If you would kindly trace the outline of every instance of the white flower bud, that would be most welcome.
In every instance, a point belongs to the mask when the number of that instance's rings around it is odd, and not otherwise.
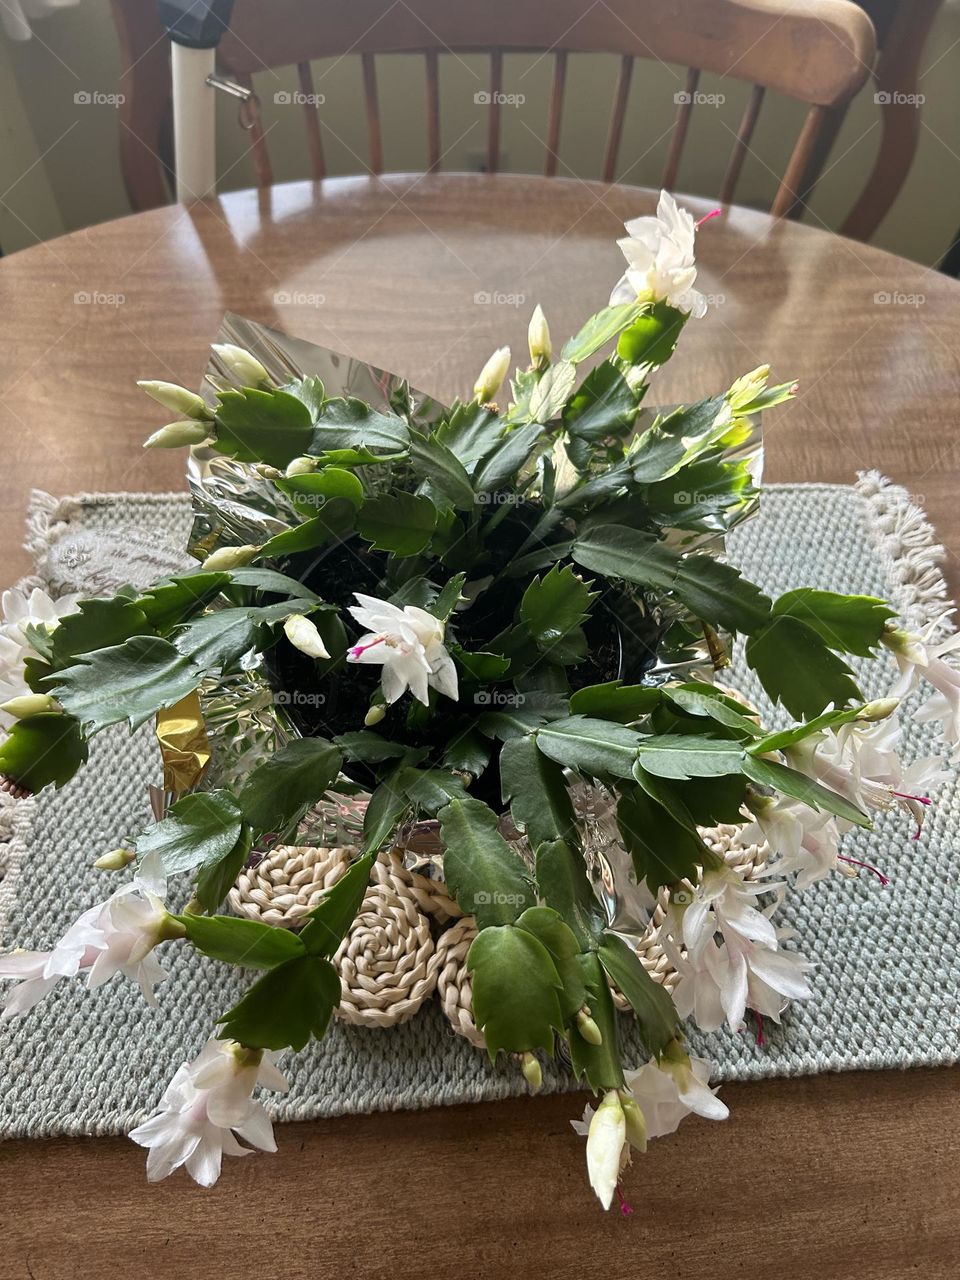
[[[234,379],[243,386],[256,387],[270,380],[266,369],[251,353],[233,344],[212,344],[212,349]]]
[[[202,567],[204,571],[227,571],[247,565],[253,560],[260,550],[258,546],[248,544],[239,546],[228,546],[217,549],[210,554],[203,563]]]
[[[371,727],[383,720],[386,714],[386,709],[383,704],[377,703],[370,707],[364,718],[364,726]]]
[[[618,1091],[612,1088],[606,1094],[591,1120],[587,1137],[587,1163],[590,1183],[605,1209],[610,1208],[619,1176],[626,1135],[626,1120]]]
[[[46,712],[60,711],[60,706],[52,696],[42,694],[28,694],[15,697],[0,705],[0,711],[20,719],[26,718]]]
[[[209,419],[211,416],[204,402],[200,396],[176,384],[160,381],[138,381],[137,385],[156,401],[172,411],[193,419]]]
[[[309,657],[329,659],[330,655],[325,647],[321,636],[315,624],[303,615],[295,614],[290,616],[284,621],[283,628],[286,635],[291,644]]]
[[[291,477],[313,473],[317,468],[317,460],[306,456],[302,456],[293,459],[287,466],[284,473],[286,477]]]
[[[477,401],[481,404],[486,404],[493,401],[500,389],[509,369],[510,361],[510,347],[503,347],[496,350],[486,362],[474,386],[474,394]]]
[[[598,1046],[602,1045],[602,1034],[597,1024],[586,1008],[578,1011],[576,1018],[578,1030],[582,1038],[591,1045]]]
[[[534,366],[550,360],[552,353],[552,344],[548,325],[542,307],[537,303],[528,327],[528,344],[531,362]]]
[[[135,860],[136,855],[134,851],[122,848],[117,848],[98,857],[93,864],[94,868],[106,871],[114,871],[121,870],[131,862]]]
[[[645,1152],[647,1144],[647,1131],[645,1118],[643,1112],[633,1095],[626,1091],[621,1091],[620,1098],[625,1120],[625,1132],[627,1141],[636,1149],[641,1152]]]
[[[192,420],[170,423],[156,431],[144,441],[143,448],[179,448],[199,444],[210,437],[208,424]]]
[[[885,698],[871,701],[862,708],[860,718],[870,721],[880,721],[887,718],[895,712],[899,705],[899,698]]]

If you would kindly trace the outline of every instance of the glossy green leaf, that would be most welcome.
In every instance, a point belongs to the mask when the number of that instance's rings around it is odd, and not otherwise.
[[[244,816],[236,799],[229,791],[221,789],[185,795],[172,805],[164,819],[150,827],[136,840],[137,857],[142,860],[148,853],[158,853],[168,876],[219,862],[234,849],[241,836]]]
[[[314,549],[329,542],[343,539],[353,529],[355,517],[355,506],[349,498],[335,497],[326,501],[316,516],[271,537],[260,549],[260,557],[280,557]]]
[[[283,468],[296,457],[308,452],[313,434],[312,414],[300,399],[278,389],[267,390],[245,388],[220,392],[216,414],[216,441],[214,447],[220,452],[246,462],[263,462],[275,467]]]
[[[309,447],[299,452],[315,456],[334,450],[351,449],[368,449],[372,451],[394,453],[406,450],[409,443],[408,426],[400,416],[380,412],[357,398],[350,397],[342,398],[337,397],[325,402],[313,431]]]
[[[815,810],[825,810],[858,826],[871,827],[870,819],[859,808],[843,797],[796,770],[779,762],[764,759],[746,754],[743,763],[743,772],[754,782],[774,789],[784,794],[800,800]]]
[[[778,615],[767,626],[748,639],[745,651],[746,662],[755,671],[771,700],[781,702],[795,719],[809,719],[821,713],[830,703],[839,708],[862,698],[851,670],[830,648],[818,632],[799,619],[786,615]]]
[[[446,881],[464,912],[475,917],[481,930],[493,925],[511,923],[528,907],[536,904],[535,890],[522,859],[499,832],[496,814],[482,802],[468,798],[453,801],[439,811],[444,850],[444,869]]]
[[[79,722],[72,716],[49,711],[15,721],[0,744],[0,774],[34,794],[53,784],[58,789],[68,782],[87,761],[88,751]]]
[[[371,731],[362,730],[336,735],[334,742],[347,760],[369,763],[380,763],[389,759],[399,759],[406,755],[409,749],[402,744],[390,741]]]
[[[365,502],[358,515],[357,526],[361,536],[377,548],[402,556],[416,555],[428,545],[437,523],[437,509],[429,498],[404,492],[398,492],[375,497]]]
[[[803,588],[782,594],[773,604],[773,616],[789,616],[802,622],[817,633],[830,648],[864,657],[872,657],[882,637],[888,620],[896,616],[896,611],[881,599],[858,595],[848,595]]]
[[[536,875],[540,896],[545,903],[559,913],[577,938],[581,950],[588,950],[595,946],[606,924],[606,918],[599,901],[588,880],[583,856],[579,848],[558,840],[541,844],[536,851]]]
[[[362,482],[349,470],[332,466],[328,466],[314,472],[278,479],[276,483],[278,488],[292,498],[298,507],[312,507],[323,506],[328,500],[341,499],[348,502],[355,508],[361,505],[364,495]]]
[[[569,433],[583,440],[593,442],[623,435],[632,427],[638,413],[638,402],[636,394],[630,387],[619,368],[608,359],[590,371],[564,411],[564,423]]]
[[[595,951],[582,953],[578,958],[586,992],[586,1005],[601,1034],[601,1044],[595,1045],[583,1039],[575,1023],[570,1029],[569,1042],[571,1060],[577,1080],[585,1077],[595,1092],[625,1087],[617,1016],[604,971]]]
[[[201,670],[167,640],[152,636],[134,636],[119,645],[108,647],[82,656],[78,662],[51,677],[52,686],[49,690],[68,713],[74,716],[88,732],[94,733],[109,725],[125,720],[134,728],[151,718],[159,709],[173,705],[197,687],[201,678]]]
[[[285,833],[303,817],[307,810],[318,803],[337,777],[342,761],[341,751],[321,737],[294,739],[270,755],[248,774],[239,793],[238,799],[245,819],[257,833]]]
[[[610,341],[642,314],[647,304],[635,303],[608,306],[590,318],[582,327],[577,334],[564,344],[561,355],[564,360],[576,363],[586,359]]]
[[[560,415],[574,389],[576,381],[576,367],[572,362],[562,359],[548,367],[532,389],[529,401],[529,412],[531,421],[542,424],[548,423]]]
[[[598,956],[604,969],[630,1004],[637,1018],[640,1034],[650,1056],[659,1056],[677,1035],[679,1027],[677,1011],[667,991],[649,975],[634,950],[615,934],[606,933],[599,947]]]
[[[560,999],[561,1013],[565,1022],[570,1020],[582,1006],[586,998],[586,990],[578,958],[580,953],[580,947],[576,935],[556,911],[546,906],[536,906],[527,909],[518,919],[515,926],[534,935],[548,952],[561,983]]]
[[[533,735],[514,738],[502,745],[500,756],[501,791],[504,803],[509,805],[513,819],[518,828],[526,833],[534,850],[545,842],[575,839],[575,816],[561,766],[539,750]]]
[[[696,777],[708,777],[740,772],[744,746],[738,741],[693,734],[658,734],[640,739],[637,762],[649,773],[668,779],[684,779]]]
[[[340,978],[330,961],[318,955],[301,955],[285,962],[272,969],[256,982],[238,1004],[219,1020],[223,1025],[223,1035],[248,1047],[278,1050],[289,1047],[298,1052],[313,1037],[320,1040],[327,1030],[333,1011],[339,1004],[341,995]]]
[[[659,688],[640,685],[623,685],[619,680],[603,684],[587,686],[571,694],[570,703],[571,714],[610,720],[628,724],[639,719],[653,711],[661,703],[662,693]]]
[[[143,612],[151,628],[161,635],[165,635],[179,625],[187,621],[208,606],[231,580],[231,575],[225,572],[200,571],[192,574],[177,575],[166,581],[155,584],[135,600],[137,608]],[[101,640],[98,647],[103,647],[105,641]]]
[[[226,897],[246,863],[252,847],[253,832],[247,824],[243,824],[239,838],[233,848],[221,859],[208,863],[201,867],[197,876],[195,896],[204,910],[211,913],[216,912]]]
[[[515,429],[504,436],[478,466],[473,483],[478,494],[492,493],[511,486],[518,473],[534,452],[546,442],[542,427],[535,422]]]
[[[411,432],[410,463],[417,475],[429,482],[432,489],[439,491],[456,509],[472,512],[475,504],[475,494],[468,474],[463,464],[454,452],[433,435],[429,437],[416,432]]]
[[[52,634],[52,657],[57,666],[67,666],[77,656],[95,650],[119,645],[134,635],[151,634],[154,630],[145,613],[136,603],[119,596],[115,598],[80,600],[77,611],[63,618]]]
[[[566,767],[595,778],[631,778],[641,736],[631,729],[611,721],[582,716],[573,716],[551,722],[538,729],[536,736],[538,748],[551,759]]]
[[[593,583],[587,583],[569,566],[555,565],[543,578],[535,577],[528,586],[521,600],[520,611],[521,619],[539,647],[548,656],[572,633],[580,629],[580,625],[589,615],[591,604],[598,594],[589,590]]]
[[[472,944],[467,957],[467,968],[471,975],[474,1020],[483,1034],[490,1057],[494,1059],[500,1050],[513,1053],[542,1049],[552,1053],[555,1033],[561,1032],[564,1024],[560,1001],[562,983],[548,951],[532,933],[509,924],[483,928]]]
[[[661,301],[653,304],[621,333],[617,348],[617,355],[629,364],[659,366],[665,363],[673,353],[680,335],[689,315]]]
[[[291,930],[249,919],[230,916],[206,916],[187,914],[175,917],[185,926],[188,940],[200,951],[214,959],[245,968],[269,970],[289,960],[305,954],[302,940]]]

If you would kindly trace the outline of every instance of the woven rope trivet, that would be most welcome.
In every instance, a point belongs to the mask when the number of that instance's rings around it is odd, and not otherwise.
[[[436,988],[444,1012],[455,1032],[482,1049],[484,1040],[473,1021],[471,982],[465,959],[477,931],[473,917],[464,916],[443,883],[405,868],[399,848],[382,854],[375,864],[362,908],[333,961],[341,976],[342,995],[337,1017],[352,1024],[387,1027],[409,1020]],[[274,925],[297,927],[349,865],[356,848],[341,848],[280,846],[253,868],[244,870],[228,898],[235,912]],[[768,854],[767,845],[743,845],[740,840],[741,825],[725,824],[699,830],[706,844],[731,866],[746,867],[746,878],[753,881],[763,872]],[[660,933],[669,905],[669,890],[663,889],[636,950],[648,974],[671,992],[679,977],[661,945]],[[631,1006],[612,983],[614,1003],[620,1012],[628,1012]],[[451,923],[434,943],[429,916],[442,925]]]

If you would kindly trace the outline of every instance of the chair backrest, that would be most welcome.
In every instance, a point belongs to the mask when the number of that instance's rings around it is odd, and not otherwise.
[[[311,64],[315,60],[358,55],[362,64],[370,172],[379,173],[385,167],[375,58],[389,53],[422,54],[424,61],[429,169],[441,167],[440,57],[481,52],[489,57],[489,105],[485,167],[494,173],[500,167],[504,53],[541,52],[554,59],[545,144],[544,174],[556,174],[569,56],[580,53],[612,53],[620,57],[604,151],[602,179],[614,181],[636,60],[650,60],[687,67],[661,185],[674,189],[701,72],[730,76],[753,85],[718,195],[723,203],[732,199],[767,89],[807,103],[810,107],[770,209],[775,216],[797,216],[813,187],[850,100],[870,74],[876,53],[873,26],[863,10],[847,0],[607,0],[588,6],[581,0],[405,0],[391,4],[376,0],[235,0],[231,25],[218,50],[218,69],[251,88],[258,71],[297,66],[312,177],[324,178],[326,167]],[[121,150],[125,177],[134,207],[148,207],[164,200],[165,141],[163,119],[170,99],[158,93],[159,63],[166,53],[152,5],[143,0],[112,0],[126,66],[121,87],[125,96]],[[258,185],[269,186],[273,177],[265,132],[258,111],[249,120]]]

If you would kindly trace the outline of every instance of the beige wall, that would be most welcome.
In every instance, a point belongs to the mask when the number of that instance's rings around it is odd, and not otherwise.
[[[76,103],[76,93],[115,94],[120,61],[107,0],[82,0],[77,8],[63,10],[36,25],[37,38],[18,46],[0,37],[0,240],[5,252],[128,212],[117,160],[118,112],[107,102]],[[937,263],[960,223],[960,7],[949,3],[940,15],[925,58],[923,126],[920,147],[907,186],[875,239],[879,245],[929,264]],[[587,178],[598,176],[616,65],[615,59],[593,54],[571,59],[561,146],[561,173]],[[637,66],[621,157],[623,180],[643,185],[658,185],[676,93],[682,84],[678,71],[650,63]],[[420,58],[382,59],[379,67],[386,167],[397,170],[422,168],[425,161],[424,96]],[[809,216],[835,228],[863,185],[879,141],[879,110],[866,90],[852,107]],[[524,95],[523,106],[502,108],[506,168],[536,172],[541,167],[551,66],[549,59],[515,56],[506,58],[504,92]],[[701,92],[726,95],[723,104],[696,108],[678,185],[681,190],[707,194],[716,191],[748,88],[735,82],[703,80]],[[441,58],[444,164],[451,169],[479,168],[485,141],[485,110],[473,97],[487,83],[482,59]],[[316,89],[327,99],[321,108],[329,167],[333,173],[361,172],[366,151],[358,61],[315,66]],[[737,196],[742,202],[766,206],[803,114],[798,103],[771,99],[765,106]],[[278,180],[298,178],[306,172],[299,106],[276,103],[273,95],[296,88],[291,76],[266,73],[259,84]],[[235,104],[221,102],[218,161],[225,190],[252,183],[246,136],[237,128]]]

